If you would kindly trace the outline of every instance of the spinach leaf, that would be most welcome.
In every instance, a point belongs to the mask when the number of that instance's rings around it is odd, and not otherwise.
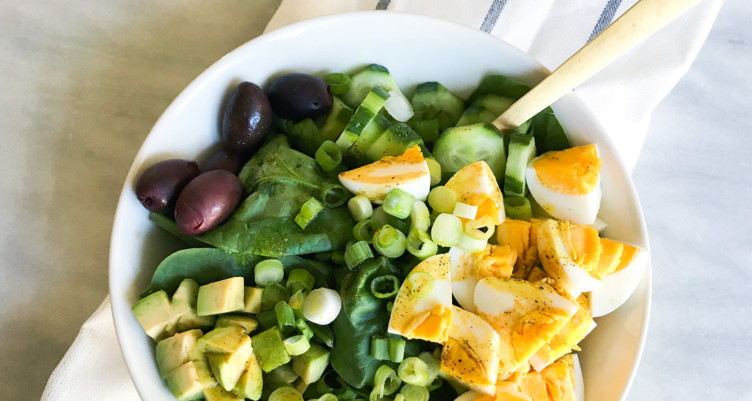
[[[233,277],[244,277],[247,283],[253,283],[253,270],[239,264],[234,256],[220,249],[210,248],[189,248],[172,253],[159,264],[152,278],[151,285],[141,296],[144,296],[163,289],[170,294],[174,293],[184,278],[191,278],[201,285]]]
[[[518,99],[530,90],[530,87],[504,75],[496,74],[492,74],[484,77],[481,81],[478,86],[468,99],[466,103],[471,104],[481,96],[488,94],[494,94],[500,96]]]
[[[149,215],[149,219],[159,227],[183,241],[190,246],[196,248],[209,246],[208,244],[200,240],[194,236],[182,234],[179,230],[175,221],[171,218],[164,214],[151,212]]]
[[[562,150],[571,147],[571,144],[566,133],[550,107],[547,107],[532,118],[531,130],[536,142],[536,149],[538,154],[553,150]]]
[[[316,286],[331,288],[333,284],[331,277],[332,275],[332,268],[326,264],[318,261],[307,259],[297,256],[284,256],[277,259],[282,262],[286,274],[295,269],[302,269],[306,270],[314,276]]]
[[[375,334],[386,334],[389,316],[385,306],[387,300],[377,298],[370,293],[370,283],[373,278],[386,274],[396,274],[396,268],[385,258],[381,257],[366,262],[346,275],[341,283],[340,294],[342,301],[342,310],[333,323],[335,342],[330,357],[331,366],[346,382],[354,387],[359,388],[371,383],[377,369],[383,362],[370,357],[370,339]]]

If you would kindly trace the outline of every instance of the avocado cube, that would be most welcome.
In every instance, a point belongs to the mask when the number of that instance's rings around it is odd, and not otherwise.
[[[201,352],[206,353],[231,353],[236,351],[239,347],[244,337],[247,337],[244,332],[244,328],[233,325],[232,326],[216,328],[202,336],[198,341],[198,347]]]
[[[176,326],[176,331],[181,332],[193,329],[213,327],[216,320],[216,316],[197,316],[197,301],[199,286],[196,281],[189,279],[184,279],[179,286],[172,298],[172,307],[175,314],[178,318]]]
[[[294,370],[306,384],[314,383],[320,379],[328,365],[330,352],[323,347],[317,344],[311,344],[310,348],[305,353],[293,357],[293,361],[292,366]]]
[[[250,358],[246,369],[242,374],[233,391],[238,396],[253,400],[255,401],[261,398],[263,387],[263,378],[261,366],[254,352]]]
[[[202,361],[189,361],[171,372],[166,377],[169,389],[176,398],[180,401],[190,401],[199,399],[203,397],[203,390],[212,387],[216,385],[216,381],[213,377],[206,363]]]
[[[204,398],[208,401],[244,401],[244,399],[231,392],[226,391],[220,386],[216,386],[203,391]]]
[[[263,371],[268,373],[276,368],[289,362],[290,356],[285,349],[283,340],[279,328],[275,326],[260,333],[252,337],[253,347],[260,362]]]
[[[237,350],[231,353],[215,353],[207,354],[207,359],[212,372],[219,383],[225,390],[230,391],[235,387],[241,375],[245,371],[253,351],[251,339],[247,336],[244,336]]]
[[[280,366],[276,368],[270,372],[264,375],[264,382],[274,385],[279,384],[292,384],[299,376],[294,370],[290,364],[286,364]]]
[[[244,305],[243,312],[249,313],[256,314],[260,313],[261,309],[261,303],[263,291],[263,288],[255,287],[244,287]]]
[[[198,361],[203,360],[203,355],[199,350],[197,344],[198,340],[203,334],[202,330],[196,329],[176,334],[173,336],[159,341],[156,346],[156,359],[160,376],[164,377],[175,369],[190,361]]]
[[[168,295],[164,290],[160,290],[145,297],[138,301],[132,308],[133,313],[147,334],[156,341],[163,339],[173,334],[177,318],[172,309]]]
[[[244,289],[244,279],[241,277],[234,277],[228,279],[212,283],[199,287],[197,303],[197,312],[198,316],[206,316],[238,311],[242,310],[245,306],[244,299],[245,294]]]
[[[305,382],[302,378],[298,377],[293,384],[293,386],[300,394],[304,394],[307,390],[309,386],[309,384]]]
[[[253,332],[258,326],[257,320],[252,317],[238,314],[227,314],[221,316],[217,319],[215,327],[220,328],[220,327],[239,326],[243,328],[246,334]]]

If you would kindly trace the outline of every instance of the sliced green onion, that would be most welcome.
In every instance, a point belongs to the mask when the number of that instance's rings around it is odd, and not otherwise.
[[[260,313],[255,316],[260,328],[265,330],[277,325],[276,312],[272,309]]]
[[[471,253],[475,253],[483,251],[486,247],[489,241],[485,239],[475,239],[464,233],[461,233],[459,242],[456,246],[461,249],[467,252]]]
[[[382,206],[385,212],[388,214],[401,219],[407,218],[411,212],[413,203],[415,200],[414,196],[398,188],[394,188],[388,193],[385,198]]]
[[[289,335],[296,331],[297,327],[295,323],[295,317],[293,309],[284,301],[280,301],[275,305],[274,309],[278,326],[283,335]]]
[[[338,397],[335,395],[331,393],[325,393],[318,398],[318,401],[338,401]]]
[[[428,203],[433,210],[433,211],[441,213],[452,213],[458,199],[456,192],[453,190],[444,186],[437,186],[431,190],[428,196]]]
[[[426,386],[429,392],[433,391],[439,388],[443,385],[443,380],[442,378],[437,376],[430,384]]]
[[[332,140],[325,140],[315,152],[315,160],[324,171],[330,172],[339,167],[342,161],[342,151]]]
[[[295,389],[291,387],[280,387],[273,391],[269,396],[268,401],[304,401],[303,396]]]
[[[324,325],[320,325],[310,322],[309,321],[308,325],[310,329],[313,333],[316,340],[330,348],[334,347],[334,338],[332,330],[329,326]]]
[[[530,202],[526,197],[508,196],[504,198],[505,215],[511,219],[523,220],[527,221],[532,219],[532,210]]]
[[[421,201],[415,201],[413,204],[411,213],[410,214],[411,226],[411,230],[416,228],[420,230],[427,231],[431,223],[430,218],[430,213],[425,203]]]
[[[331,261],[336,264],[342,265],[346,264],[343,251],[338,250],[336,251],[332,251],[331,257]]]
[[[390,225],[385,225],[375,233],[373,239],[373,243],[374,247],[378,253],[389,258],[396,258],[400,256],[405,252],[406,246],[406,238],[403,233]]]
[[[493,234],[495,229],[495,225],[493,220],[490,216],[486,215],[476,220],[471,220],[465,223],[464,232],[473,239],[488,240]]]
[[[359,241],[354,243],[347,246],[345,252],[344,258],[348,268],[352,269],[368,259],[373,258],[373,253],[370,247],[366,241]]]
[[[418,357],[427,364],[428,370],[429,381],[431,382],[435,380],[438,376],[440,372],[440,360],[435,357],[431,352],[426,351],[419,353]]]
[[[280,283],[284,277],[284,269],[283,265],[279,260],[273,259],[269,259],[258,263],[254,268],[254,278],[257,285],[263,287],[267,286],[274,283]]]
[[[350,77],[346,74],[342,73],[330,73],[325,75],[323,79],[329,86],[330,90],[332,94],[337,96],[345,94],[349,90],[351,85],[351,81]]]
[[[395,363],[399,363],[403,361],[405,352],[406,344],[405,340],[398,338],[388,338],[389,346],[389,360]]]
[[[292,356],[304,354],[310,347],[310,344],[306,336],[302,335],[295,335],[285,339],[284,342],[284,346],[288,354]]]
[[[389,360],[389,343],[387,339],[382,336],[375,335],[371,337],[370,349],[370,353],[371,357],[377,360]]]
[[[421,260],[425,259],[436,254],[438,250],[438,246],[433,242],[427,232],[413,228],[407,238],[406,248],[409,253]]]
[[[321,196],[323,203],[327,206],[331,208],[335,208],[341,206],[347,201],[349,196],[349,192],[342,185],[336,184],[329,184],[322,189]]]
[[[431,238],[438,245],[446,247],[451,247],[455,245],[459,242],[462,231],[462,223],[459,217],[445,213],[441,213],[436,219],[431,230]]]
[[[389,222],[389,215],[384,211],[383,206],[380,206],[375,209],[374,210],[372,217],[374,219],[380,223],[380,225],[388,224]]]
[[[429,401],[429,391],[426,387],[422,386],[418,386],[410,384],[405,384],[401,389],[399,395],[403,396],[405,401]]]
[[[434,278],[430,273],[424,272],[411,272],[406,279],[406,284],[411,296],[421,299],[427,297],[433,289],[434,285]]]
[[[392,368],[387,365],[382,365],[377,370],[374,377],[374,386],[370,396],[370,401],[376,401],[386,395],[390,395],[397,391],[402,384],[401,380]]]
[[[308,321],[318,324],[326,325],[334,321],[339,314],[342,305],[339,293],[333,289],[321,287],[311,291],[307,297],[303,306],[303,314]]]
[[[364,241],[370,244],[372,241],[375,234],[383,225],[373,218],[370,218],[365,220],[361,221],[354,226],[353,231],[354,238],[358,241]]]
[[[358,222],[364,221],[366,219],[370,218],[373,214],[373,208],[370,200],[366,196],[362,195],[358,195],[348,200],[348,208],[350,212],[354,219]]]
[[[296,292],[292,295],[288,301],[288,303],[292,308],[297,310],[302,309],[302,307],[306,297],[306,293],[305,291],[301,289]]]
[[[385,275],[374,278],[371,282],[370,287],[371,293],[376,297],[381,299],[392,298],[399,292],[400,284],[399,280],[396,276],[392,275]]]
[[[441,171],[441,167],[438,161],[432,158],[425,158],[426,162],[428,166],[429,171],[431,180],[430,185],[432,186],[436,185],[441,182],[442,176]]]
[[[262,293],[261,306],[261,310],[264,311],[273,309],[278,302],[288,300],[290,296],[289,292],[282,285],[277,283],[273,283],[265,287]]]
[[[405,383],[419,386],[423,386],[431,382],[429,375],[427,364],[421,359],[417,357],[410,357],[405,359],[400,363],[397,371],[400,379]]]
[[[301,290],[306,291],[311,291],[315,283],[315,278],[308,270],[302,269],[295,269],[289,272],[288,277],[286,284],[286,288],[293,293],[297,292]]]
[[[323,206],[315,197],[311,197],[303,204],[300,211],[294,219],[296,223],[300,228],[305,229],[316,217],[321,210],[323,210]]]
[[[310,341],[314,336],[314,334],[310,327],[303,318],[298,317],[295,322],[299,332],[303,335]]]
[[[462,202],[456,202],[452,214],[459,217],[472,220],[476,218],[478,207],[474,205],[470,205]]]

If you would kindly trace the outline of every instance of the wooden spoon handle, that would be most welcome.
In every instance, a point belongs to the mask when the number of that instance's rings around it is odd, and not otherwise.
[[[699,2],[699,0],[640,0],[601,33],[579,50],[542,81],[500,115],[493,123],[499,130],[506,131],[514,129],[551,104],[645,39]]]

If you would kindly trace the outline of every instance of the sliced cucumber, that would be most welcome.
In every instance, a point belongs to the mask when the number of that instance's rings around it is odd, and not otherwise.
[[[327,140],[335,141],[345,128],[354,113],[353,109],[348,106],[338,97],[334,96],[332,108],[325,121],[319,130],[321,143],[317,144],[320,146],[320,144]]]
[[[457,123],[457,126],[469,125],[482,122],[489,123],[496,119],[499,115],[513,104],[515,99],[508,97],[504,97],[493,94],[487,94],[480,97],[476,100],[465,110]]]
[[[506,160],[504,137],[491,123],[478,123],[471,125],[449,128],[442,134],[436,143],[433,150],[435,157],[442,167],[442,171],[453,173],[469,164],[482,160],[488,164],[497,179],[503,177],[505,168]]]
[[[351,76],[351,82],[349,90],[343,96],[344,102],[351,107],[356,107],[362,103],[373,87],[379,87],[387,92],[398,89],[397,85],[393,78],[386,67],[376,64],[371,64],[359,72]]]
[[[349,149],[345,155],[345,163],[349,165],[362,165],[371,162],[366,153],[375,140],[388,128],[393,124],[388,118],[381,114],[377,114],[373,121],[366,127],[353,145]]]
[[[510,136],[509,149],[504,180],[504,184],[503,188],[505,196],[515,196],[524,197],[527,189],[526,187],[525,174],[526,168],[529,163],[536,155],[536,148],[535,141],[533,136],[514,132]]]
[[[423,144],[422,138],[405,123],[398,123],[393,125],[383,132],[367,149],[366,154],[371,161],[375,161],[380,159],[385,156],[397,156],[403,153],[407,149],[417,144]]]
[[[421,121],[434,121],[438,127],[436,135],[427,135],[424,140],[432,143],[438,137],[438,133],[447,128],[455,125],[464,111],[465,105],[465,101],[451,92],[445,87],[437,82],[426,82],[417,86],[414,94],[411,100],[415,114],[413,121],[417,123]],[[423,124],[415,124],[419,126]]]
[[[480,97],[487,94],[493,94],[498,96],[507,97],[518,99],[530,90],[530,87],[519,82],[507,76],[496,74],[486,76],[482,79],[477,88],[471,95],[468,100],[468,102],[472,103]]]
[[[356,142],[360,135],[364,130],[376,117],[384,105],[385,101],[389,98],[389,94],[383,89],[377,86],[370,90],[370,91],[353,115],[342,133],[336,141],[337,145],[345,152]]]

